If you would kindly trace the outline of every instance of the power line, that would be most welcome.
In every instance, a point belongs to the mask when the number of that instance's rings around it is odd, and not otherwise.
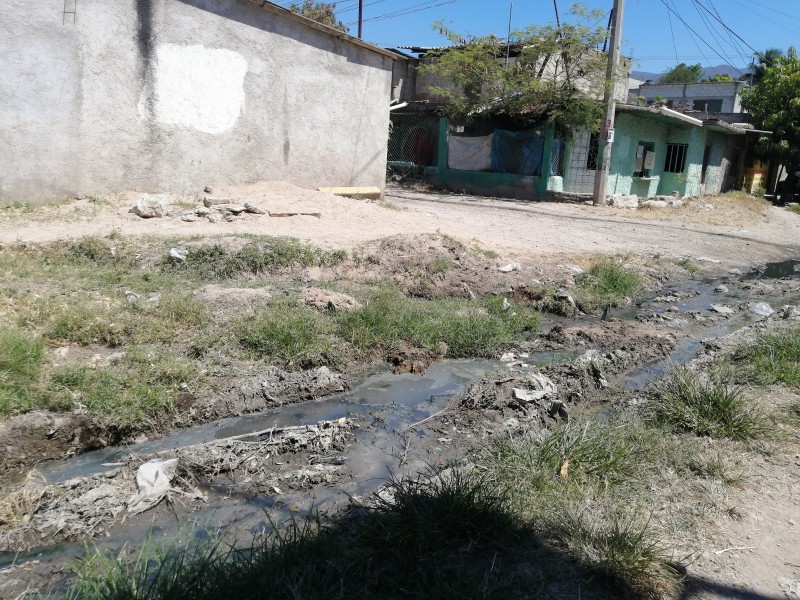
[[[698,0],[694,0],[698,6],[702,7],[705,10],[723,26],[727,30],[737,38],[755,54],[759,56],[764,56],[754,48],[748,44],[745,40],[729,27]]]
[[[444,5],[460,2],[462,0],[446,0],[436,3],[435,0],[428,0],[430,1],[416,5],[374,17],[369,19],[365,19],[364,22],[386,20],[399,17]],[[349,23],[346,25],[351,25],[356,23]]]
[[[669,11],[667,11],[668,20],[672,39],[674,52],[675,52],[676,66],[679,62],[678,59],[677,48],[675,40],[674,32],[671,19],[671,15]]]

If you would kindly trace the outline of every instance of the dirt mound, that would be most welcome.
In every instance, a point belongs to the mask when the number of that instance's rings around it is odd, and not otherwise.
[[[499,270],[509,262],[488,256],[477,247],[469,247],[460,241],[445,235],[426,234],[416,236],[396,235],[372,242],[364,247],[360,262],[364,278],[379,282],[392,282],[406,295],[425,298],[463,297],[467,298],[505,292],[530,280],[537,273],[525,265],[517,263],[508,273]]]
[[[19,471],[37,462],[64,457],[104,447],[113,441],[110,433],[95,417],[79,414],[54,413],[42,411],[36,411],[13,417],[0,422],[0,462],[0,475],[13,471]]]

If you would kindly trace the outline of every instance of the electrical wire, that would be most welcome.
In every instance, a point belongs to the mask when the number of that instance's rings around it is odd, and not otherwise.
[[[678,57],[677,48],[675,40],[674,32],[672,24],[671,15],[669,11],[667,11],[668,21],[670,29],[675,57],[676,67],[679,62]]]
[[[363,22],[371,22],[391,19],[436,7],[460,2],[462,0],[446,0],[438,2],[435,0],[428,0],[430,1],[408,7],[367,19],[364,19]],[[345,24],[349,26],[357,23],[357,21]]]

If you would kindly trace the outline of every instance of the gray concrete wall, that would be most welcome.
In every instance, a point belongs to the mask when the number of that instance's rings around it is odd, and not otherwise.
[[[631,90],[630,95],[635,98],[640,96],[650,100],[658,97],[662,97],[672,102],[676,106],[680,105],[691,110],[695,100],[701,99],[708,100],[718,99],[722,101],[721,113],[742,113],[741,100],[741,91],[749,86],[743,82],[701,82],[691,84],[643,85],[636,89]]]
[[[206,185],[237,184],[279,178],[305,187],[353,185],[384,187],[392,59],[243,0],[80,0],[76,16],[64,15],[64,0],[5,0],[0,31],[0,202],[130,190],[194,193]]]

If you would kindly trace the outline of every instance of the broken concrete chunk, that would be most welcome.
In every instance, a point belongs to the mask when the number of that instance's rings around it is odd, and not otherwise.
[[[640,203],[640,207],[653,208],[665,208],[669,205],[666,201],[658,200],[646,200]]]
[[[632,208],[630,209],[638,208],[639,204],[639,200],[638,196],[634,194],[630,195],[621,195],[612,195],[611,205],[616,208]]]
[[[161,218],[167,215],[169,206],[168,200],[162,195],[146,194],[139,197],[134,205],[129,212],[133,213],[142,218]]]
[[[227,204],[233,203],[231,198],[217,197],[209,196],[205,196],[203,200],[204,207],[209,207]]]
[[[244,203],[245,212],[252,214],[265,214],[266,211],[254,205],[249,203]]]

